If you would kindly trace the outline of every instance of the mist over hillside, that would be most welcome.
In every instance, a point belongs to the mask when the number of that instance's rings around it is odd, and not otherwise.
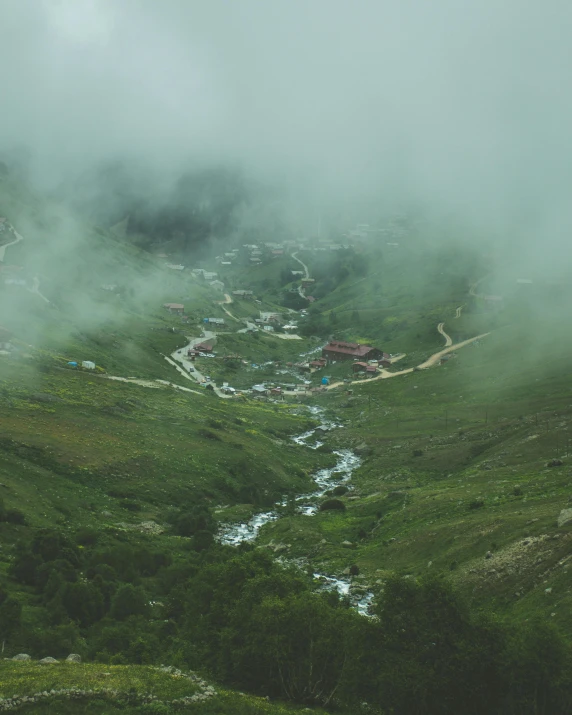
[[[0,709],[34,713],[216,713],[220,715],[282,715],[310,710],[317,715],[568,715],[572,710],[572,595],[569,578],[572,538],[572,389],[569,378],[572,307],[572,100],[566,86],[572,71],[572,5],[564,0],[461,3],[447,0],[3,0],[0,10],[0,689]]]

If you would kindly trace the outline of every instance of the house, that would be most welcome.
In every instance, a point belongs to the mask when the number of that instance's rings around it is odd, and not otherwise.
[[[184,306],[183,304],[171,303],[167,303],[162,306],[166,309],[171,313],[182,314],[184,313]]]
[[[265,322],[275,322],[280,320],[281,318],[281,314],[276,312],[268,312],[260,311],[260,318]]]
[[[279,257],[283,255],[285,251],[281,250],[274,250],[271,252],[273,257]]]
[[[304,278],[302,281],[302,287],[304,287],[304,288],[313,286],[315,283],[315,279],[311,278]]]
[[[369,376],[373,375],[377,373],[377,367],[373,365],[368,365],[366,368],[366,375]]]
[[[365,362],[357,361],[359,362],[354,362],[352,365],[352,370],[354,373],[367,371],[366,370],[368,366],[369,365]]]
[[[165,263],[165,266],[170,269],[173,270],[177,270],[179,271],[184,270],[184,266],[182,265],[175,264]]]
[[[270,325],[265,325],[264,324],[263,329],[268,332],[272,332],[274,331],[274,327]]]
[[[265,385],[259,384],[260,385],[255,385],[251,388],[251,392],[255,395],[261,396],[262,395],[267,395],[268,393],[268,389]]]
[[[112,292],[116,290],[117,286],[116,284],[103,284],[99,287],[103,290]]]
[[[304,271],[300,271],[294,270],[291,272],[294,277],[304,276]]]
[[[224,292],[224,284],[222,281],[218,280],[211,280],[213,281],[209,281],[209,285],[214,289],[220,292]]]
[[[357,359],[363,361],[371,359],[378,359],[387,356],[380,350],[370,346],[357,343],[352,343],[340,341],[332,341],[322,349],[322,357],[331,360],[352,360]]]
[[[320,369],[326,366],[327,362],[324,358],[314,360],[309,363],[310,367],[317,369]]]
[[[258,258],[253,257],[251,258],[250,259],[250,263],[254,264],[255,265],[261,264],[263,262]]]
[[[222,318],[206,318],[202,320],[205,323],[220,326],[224,326],[225,322],[226,321]]]
[[[237,297],[240,298],[250,298],[253,296],[253,292],[254,291],[241,289],[239,290],[232,291],[232,295]]]
[[[196,345],[195,346],[195,350],[199,352],[206,353],[210,353],[213,351],[213,347],[210,344],[206,343],[200,343]]]
[[[96,366],[94,362],[90,361],[82,361],[81,366],[82,364],[82,368],[92,370],[94,370]]]

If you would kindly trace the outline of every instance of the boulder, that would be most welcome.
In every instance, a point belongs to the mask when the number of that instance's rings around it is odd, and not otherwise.
[[[557,520],[558,528],[572,521],[572,507],[567,509],[563,509],[560,513]]]
[[[11,659],[14,661],[29,661],[31,660],[31,656],[29,654],[21,653],[16,655]]]
[[[354,548],[354,544],[350,541],[349,540],[345,540],[341,542],[341,545],[346,548]]]
[[[58,663],[58,661],[52,657],[45,657],[38,661],[41,664],[49,664]]]
[[[355,453],[360,456],[367,456],[371,454],[372,453],[372,449],[364,442],[363,442],[354,448]]]
[[[485,554],[485,559],[489,559],[493,557],[493,555],[491,551],[487,551],[486,556]]]
[[[77,663],[81,663],[81,656],[78,654],[72,653],[67,656],[66,661],[66,662]]]

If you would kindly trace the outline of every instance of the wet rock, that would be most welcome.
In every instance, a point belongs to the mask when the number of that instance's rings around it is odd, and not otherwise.
[[[563,509],[560,513],[557,520],[558,527],[561,527],[566,524],[572,521],[572,507],[567,509]]]
[[[66,661],[66,662],[77,663],[81,663],[81,656],[78,654],[72,653],[67,656]]]
[[[38,661],[41,664],[51,664],[58,663],[58,661],[52,657],[45,657]]]
[[[361,444],[356,447],[355,446],[354,452],[360,456],[367,456],[371,454],[372,453],[372,449],[364,442],[361,443]]]
[[[11,659],[14,661],[29,661],[31,660],[31,656],[29,654],[21,653],[16,655]]]

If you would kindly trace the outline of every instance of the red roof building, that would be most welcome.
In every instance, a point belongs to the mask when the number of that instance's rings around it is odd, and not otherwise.
[[[351,343],[340,341],[332,341],[322,349],[322,357],[331,360],[353,360],[357,359],[362,361],[378,359],[386,356],[381,350],[373,347],[356,343]]]
[[[213,351],[213,349],[211,345],[203,343],[202,343],[195,345],[195,349],[200,352],[207,353],[209,353]]]
[[[367,370],[368,364],[364,362],[361,362],[357,361],[359,362],[354,362],[352,366],[352,370],[354,373]]]

